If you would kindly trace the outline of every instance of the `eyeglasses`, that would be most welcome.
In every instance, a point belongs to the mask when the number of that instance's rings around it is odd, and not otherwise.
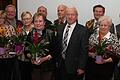
[[[30,20],[32,18],[24,18],[21,20]]]

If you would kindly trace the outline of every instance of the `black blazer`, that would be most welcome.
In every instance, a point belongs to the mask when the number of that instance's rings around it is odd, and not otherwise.
[[[86,61],[88,56],[87,50],[88,42],[88,34],[87,29],[83,26],[77,23],[72,33],[68,46],[68,48],[67,48],[65,56],[66,56],[65,59],[65,66],[67,70],[68,73],[76,73],[77,71],[77,69],[82,69],[84,70],[86,65]],[[65,26],[66,25],[59,27],[57,37],[57,52],[59,55],[59,59],[58,64],[60,64],[60,60],[62,59],[61,55],[62,49],[62,41],[63,33]]]
[[[120,40],[120,24],[116,25],[116,28],[117,36]]]

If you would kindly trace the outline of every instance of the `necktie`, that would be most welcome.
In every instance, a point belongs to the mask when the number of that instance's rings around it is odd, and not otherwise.
[[[70,28],[70,26],[67,26],[66,31],[65,31],[62,43],[62,48],[63,46],[62,52],[62,56],[64,60],[65,58],[65,52],[67,48],[68,44],[67,46],[68,37],[68,33]]]

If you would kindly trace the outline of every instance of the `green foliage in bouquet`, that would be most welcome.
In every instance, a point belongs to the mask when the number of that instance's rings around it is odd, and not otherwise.
[[[4,36],[2,37],[0,37],[0,47],[3,47],[8,44],[9,38],[8,38]]]
[[[16,44],[24,44],[26,42],[27,36],[26,32],[21,28],[23,27],[17,27],[16,30],[16,35],[12,36],[13,43]],[[24,33],[26,34],[23,34]]]
[[[14,36],[13,37],[14,43],[17,44],[25,44],[27,37],[27,35],[16,35]]]
[[[95,44],[94,49],[95,49],[95,53],[98,55],[104,55],[106,46],[107,46],[106,40],[105,40],[101,42],[100,42],[97,44]]]
[[[35,55],[39,56],[43,56],[45,55],[49,52],[48,48],[49,46],[49,42],[41,43],[43,44],[39,43],[35,45],[34,43],[26,42],[30,45],[27,47],[27,50],[29,50],[33,56],[37,56]]]

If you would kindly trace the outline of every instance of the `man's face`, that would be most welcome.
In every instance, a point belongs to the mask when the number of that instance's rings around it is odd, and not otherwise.
[[[96,20],[97,20],[102,16],[104,15],[103,8],[99,7],[96,7],[94,12],[93,13]]]
[[[7,18],[11,20],[15,19],[16,13],[14,8],[12,7],[8,7],[6,10]]]
[[[41,6],[43,7],[39,7],[37,12],[40,13],[42,13],[46,18],[47,14],[47,9],[46,11],[45,7]]]
[[[59,19],[64,18],[65,18],[66,14],[66,10],[63,6],[59,6],[57,11],[58,17]]]
[[[76,22],[78,16],[77,15],[76,11],[73,9],[68,9],[66,13],[66,19],[69,25],[74,24],[72,23]]]

